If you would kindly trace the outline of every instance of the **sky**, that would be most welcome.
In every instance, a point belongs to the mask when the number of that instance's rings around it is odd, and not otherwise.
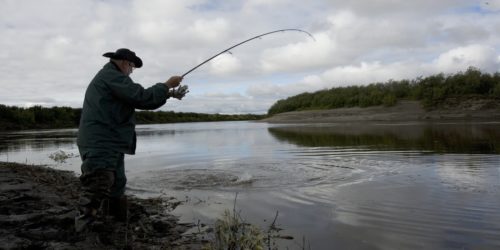
[[[236,114],[250,113],[263,114],[278,100],[304,92],[310,92],[342,86],[361,85],[392,80],[410,79],[440,73],[453,74],[472,66],[490,74],[500,70],[500,0],[477,1],[473,0],[314,0],[304,1],[282,0],[119,0],[0,0],[0,77],[0,104],[27,107],[32,105],[82,107],[85,91],[90,81],[108,60],[101,55],[122,48],[129,48],[142,58],[144,66],[134,71],[130,78],[146,88],[158,82],[163,82],[173,75],[181,75],[201,62],[231,46],[254,36],[275,30],[292,28],[305,30],[313,35],[314,39],[301,32],[280,32],[254,40],[225,53],[187,75],[181,83],[189,86],[190,91],[183,100],[170,99],[158,110],[181,112]]]

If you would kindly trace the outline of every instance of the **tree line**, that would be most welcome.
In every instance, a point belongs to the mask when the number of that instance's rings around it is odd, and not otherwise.
[[[81,108],[61,107],[50,107],[35,106],[27,108],[12,106],[8,106],[0,104],[0,131],[9,130],[34,129],[65,128],[73,128],[78,127],[82,110]],[[177,122],[194,122],[217,121],[230,121],[253,120],[262,119],[265,115],[248,114],[236,115],[214,114],[192,113],[187,113],[167,111],[138,111],[136,114],[136,120],[138,124],[176,123]]]
[[[482,72],[475,68],[471,67],[464,72],[448,75],[442,73],[425,77],[419,77],[413,80],[402,80],[398,81],[390,80],[384,83],[373,83],[366,86],[359,86],[339,87],[317,91],[312,93],[307,92],[280,100],[273,104],[268,111],[268,115],[272,115],[285,112],[302,110],[325,109],[330,109],[346,107],[364,107],[381,105],[392,106],[402,99],[417,100],[421,102],[424,108],[429,109],[437,108],[449,98],[465,98],[474,97],[500,100],[500,72],[492,74]]]

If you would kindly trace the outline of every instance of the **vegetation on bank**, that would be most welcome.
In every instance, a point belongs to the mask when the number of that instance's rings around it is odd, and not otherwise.
[[[282,228],[277,227],[276,222],[279,212],[277,211],[274,219],[267,229],[265,229],[247,222],[241,217],[240,212],[236,210],[236,201],[238,193],[236,195],[232,212],[228,209],[224,210],[223,214],[215,222],[213,230],[213,234],[209,242],[203,249],[209,250],[222,249],[232,250],[243,249],[262,249],[275,250],[279,249],[277,240],[294,240],[293,236],[281,234]],[[301,249],[305,249],[306,244],[304,237]]]
[[[26,108],[2,105],[0,103],[0,131],[5,130],[36,129],[59,128],[71,128],[78,127],[81,114],[81,108],[59,107],[53,107],[49,108],[37,106]],[[253,120],[262,119],[264,115],[247,114],[237,115],[211,114],[174,112],[170,111],[137,111],[136,116],[137,124],[151,124],[166,123],[189,122],[222,121],[230,121]]]
[[[233,121],[256,120],[261,119],[265,117],[265,115],[249,114],[209,114],[199,113],[185,112],[187,113],[179,112],[178,113],[171,111],[140,111],[135,114],[138,124],[151,124],[166,123],[189,122],[197,122],[220,121]]]
[[[268,111],[268,115],[272,115],[290,111],[330,109],[348,107],[363,107],[383,105],[387,106],[391,106],[396,104],[398,100],[405,99],[420,101],[425,109],[431,110],[438,107],[444,103],[450,98],[459,99],[472,98],[495,99],[500,100],[500,71],[494,74],[484,73],[475,68],[471,67],[465,72],[459,72],[451,75],[439,74],[426,77],[422,77],[412,80],[402,80],[398,81],[390,80],[384,83],[375,83],[364,86],[358,86],[340,87],[322,90],[312,93],[304,93],[284,99],[278,101],[272,105]]]

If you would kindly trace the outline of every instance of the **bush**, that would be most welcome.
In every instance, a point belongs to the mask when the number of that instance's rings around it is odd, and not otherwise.
[[[312,93],[305,93],[279,100],[268,109],[268,115],[273,115],[279,113],[299,110],[316,109],[327,109],[358,106],[359,107],[367,107],[377,105],[391,106],[396,104],[399,99],[411,99],[421,101],[425,108],[430,109],[437,107],[448,98],[460,96],[478,95],[484,98],[500,98],[500,73],[490,74],[481,72],[475,68],[471,67],[465,71],[450,75],[438,74],[425,77],[419,77],[413,80],[404,80],[398,81],[390,80],[385,83],[375,83],[365,86],[358,86],[340,87],[323,90]]]

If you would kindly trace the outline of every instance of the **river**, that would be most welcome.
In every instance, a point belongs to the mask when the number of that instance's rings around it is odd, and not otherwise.
[[[173,212],[187,222],[211,224],[226,209],[233,210],[234,206],[245,221],[267,229],[278,212],[275,224],[282,229],[280,235],[293,236],[293,240],[275,240],[280,248],[301,249],[500,249],[500,123],[318,124],[271,124],[255,122],[212,122],[208,123],[185,123],[137,126],[138,142],[136,155],[126,156],[128,184],[127,193],[142,196],[172,196],[185,202]],[[56,168],[79,172],[80,161],[76,144],[76,129],[60,129],[0,132],[0,160],[32,164],[46,164]],[[67,158],[64,163],[55,161],[49,157],[62,150]]]

